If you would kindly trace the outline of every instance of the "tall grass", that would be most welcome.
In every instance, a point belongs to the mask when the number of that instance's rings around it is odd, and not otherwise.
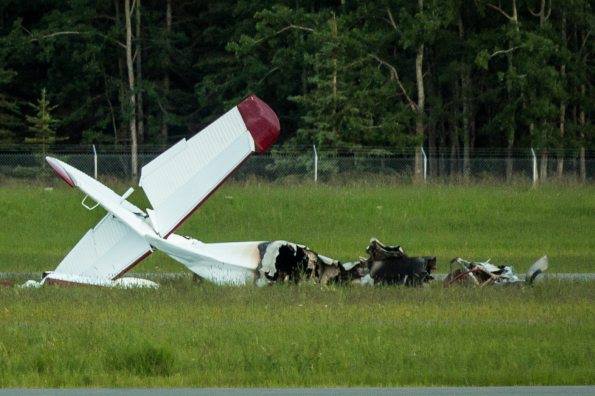
[[[343,260],[352,260],[366,254],[364,250],[371,236],[392,244],[401,244],[411,255],[438,255],[438,272],[446,272],[449,260],[456,256],[512,264],[522,271],[543,254],[550,255],[551,272],[595,272],[595,186],[546,186],[536,189],[520,186],[475,185],[471,186],[420,186],[368,183],[338,186],[299,184],[277,185],[254,182],[246,184],[226,184],[176,232],[209,242],[284,239],[306,244],[320,253]],[[54,268],[84,233],[104,214],[100,208],[89,213],[80,206],[81,192],[61,186],[49,191],[43,188],[13,184],[0,187],[0,271],[41,271]],[[138,272],[183,270],[182,266],[158,252],[137,267]],[[143,208],[147,206],[140,191],[131,198]],[[114,190],[123,192],[127,187],[117,185]]]
[[[322,288],[310,285],[291,286],[281,285],[262,289],[197,285],[183,281],[165,285],[159,290],[112,290],[96,288],[47,288],[36,290],[0,289],[0,387],[133,386],[348,386],[594,384],[592,337],[595,331],[594,289],[590,283],[549,283],[530,288],[444,289],[438,285],[423,289],[338,287]]]

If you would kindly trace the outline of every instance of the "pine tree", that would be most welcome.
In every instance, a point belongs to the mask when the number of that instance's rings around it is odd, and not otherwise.
[[[49,146],[59,141],[67,139],[66,137],[57,137],[55,127],[59,121],[50,113],[58,106],[52,106],[46,96],[46,90],[45,88],[41,90],[41,95],[37,102],[38,103],[28,103],[35,111],[34,115],[27,115],[26,119],[29,124],[29,131],[34,132],[34,137],[26,138],[25,141],[27,143],[40,145],[44,157],[47,152]]]
[[[345,78],[346,42],[342,26],[335,13],[330,13],[325,21],[322,21],[313,33],[312,37],[317,49],[315,53],[306,57],[306,64],[312,68],[312,75],[306,80],[310,87],[307,92],[293,98],[302,108],[302,119],[301,126],[297,132],[297,138],[304,143],[315,143],[319,145],[333,145],[351,140],[348,134],[357,134],[357,125],[352,125],[349,129],[352,114],[357,116],[357,109],[353,109],[353,101],[349,100],[350,94]]]

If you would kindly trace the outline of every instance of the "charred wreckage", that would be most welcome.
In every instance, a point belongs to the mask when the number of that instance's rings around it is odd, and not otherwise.
[[[408,257],[400,246],[386,246],[373,237],[367,248],[368,258],[361,258],[355,261],[343,263],[339,261],[319,254],[306,246],[286,241],[264,242],[258,245],[261,259],[255,273],[255,282],[258,286],[280,282],[292,282],[309,281],[323,285],[332,284],[360,284],[364,285],[383,284],[398,284],[412,286],[419,286],[432,280],[431,272],[436,269],[436,257]]]
[[[367,248],[368,257],[345,263],[318,254],[306,246],[286,241],[206,243],[173,233],[252,153],[264,153],[279,138],[280,128],[278,117],[270,107],[252,94],[190,139],[183,139],[142,167],[139,183],[152,207],[143,210],[127,200],[134,191],[132,187],[121,195],[83,172],[56,158],[46,157],[47,162],[57,175],[70,186],[84,192],[82,206],[90,211],[100,206],[108,212],[93,228],[89,229],[54,270],[45,272],[40,282],[29,280],[24,286],[33,287],[52,284],[67,285],[88,285],[112,287],[159,287],[156,283],[148,280],[124,276],[128,271],[157,249],[183,265],[199,278],[218,284],[249,284],[264,285],[281,282],[313,281],[322,284],[377,284],[421,286],[432,280],[432,273],[436,268],[436,257],[409,257],[400,246],[387,246],[373,238]],[[516,282],[509,267],[497,267],[487,263],[475,263],[457,259],[458,267],[448,276],[448,285],[471,283],[481,286]],[[539,272],[544,271],[548,264],[539,266]]]

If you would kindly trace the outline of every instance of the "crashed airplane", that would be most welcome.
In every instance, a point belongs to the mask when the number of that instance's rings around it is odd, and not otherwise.
[[[160,250],[184,265],[198,277],[217,284],[243,285],[248,284],[264,285],[279,282],[295,282],[308,279],[318,283],[402,284],[416,286],[431,280],[430,271],[435,268],[435,258],[409,258],[400,247],[386,246],[373,238],[367,250],[370,258],[348,263],[343,263],[318,254],[305,246],[285,241],[257,242],[207,243],[173,233],[252,152],[264,152],[278,139],[280,128],[278,118],[271,108],[256,96],[250,96],[189,140],[183,139],[143,167],[139,183],[153,207],[144,211],[126,200],[135,189],[130,188],[121,196],[81,171],[55,158],[47,157],[47,161],[56,174],[70,186],[80,189],[85,195],[81,203],[89,211],[101,206],[108,212],[95,227],[88,231],[53,271],[44,272],[41,282],[29,281],[22,286],[31,287],[54,284],[65,285],[88,285],[112,287],[159,287],[154,281],[122,276],[155,250]]]
[[[139,182],[153,208],[144,211],[126,200],[135,189],[130,188],[121,196],[101,183],[75,168],[55,158],[47,157],[47,161],[56,174],[70,186],[79,189],[86,195],[81,204],[89,211],[101,206],[108,212],[95,227],[88,231],[53,271],[45,272],[40,284],[78,284],[104,286],[143,287],[157,287],[153,281],[122,276],[157,248],[182,264],[199,276],[219,284],[240,284],[255,283],[266,276],[276,276],[267,266],[270,246],[261,242],[205,243],[173,233],[251,153],[264,153],[277,139],[280,132],[279,120],[271,108],[256,96],[250,96],[188,140],[183,139],[143,167]],[[94,204],[86,203],[90,199]],[[29,286],[36,285],[30,281]]]

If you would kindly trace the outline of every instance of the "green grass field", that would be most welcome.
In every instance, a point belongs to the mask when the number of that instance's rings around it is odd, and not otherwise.
[[[189,279],[166,283],[159,290],[121,290],[49,287],[36,290],[0,287],[0,387],[139,386],[345,386],[595,384],[593,365],[595,322],[595,290],[592,283],[548,282],[527,288],[443,289],[439,283],[422,289],[391,287],[330,287],[278,285],[264,288],[221,287],[191,283]],[[438,255],[440,272],[446,272],[448,260],[455,256],[514,263],[520,271],[546,252],[553,272],[595,272],[595,187],[550,187],[534,190],[519,187],[370,185],[336,186],[253,184],[224,186],[179,231],[206,241],[285,239],[304,243],[320,252],[343,260],[361,256],[371,235],[389,243],[400,243],[410,255]],[[80,192],[60,186],[48,192],[43,188],[8,183],[0,188],[0,271],[40,271],[53,268],[82,235],[103,215],[101,209],[88,213],[80,205]],[[135,269],[143,272],[184,270],[178,263],[157,252]]]
[[[457,256],[472,259],[512,264],[521,272],[544,253],[550,255],[550,271],[555,272],[595,272],[595,186],[548,186],[535,190],[529,188],[484,185],[466,186],[357,185],[351,186],[276,185],[251,183],[246,185],[227,184],[219,191],[176,232],[208,242],[246,240],[264,240],[283,239],[305,244],[322,254],[343,260],[352,260],[364,255],[369,238],[374,236],[387,243],[402,245],[409,255],[437,255],[439,272],[447,272],[449,260]],[[0,229],[0,271],[25,272],[53,269],[80,238],[104,213],[100,208],[90,213],[80,206],[82,194],[59,183],[53,190],[16,184],[0,186],[0,217],[3,225]],[[135,269],[142,272],[184,270],[182,266],[158,252]],[[136,191],[132,200],[144,207],[142,192]],[[122,186],[115,190],[122,192],[127,188]]]
[[[266,288],[222,287],[181,281],[163,286],[158,290],[116,290],[93,288],[0,289],[0,387],[141,386],[342,386],[594,384],[595,380],[593,365],[595,322],[595,293],[591,283],[551,282],[527,288],[445,289],[438,285],[420,289],[393,287],[364,288],[358,287],[275,286]]]

